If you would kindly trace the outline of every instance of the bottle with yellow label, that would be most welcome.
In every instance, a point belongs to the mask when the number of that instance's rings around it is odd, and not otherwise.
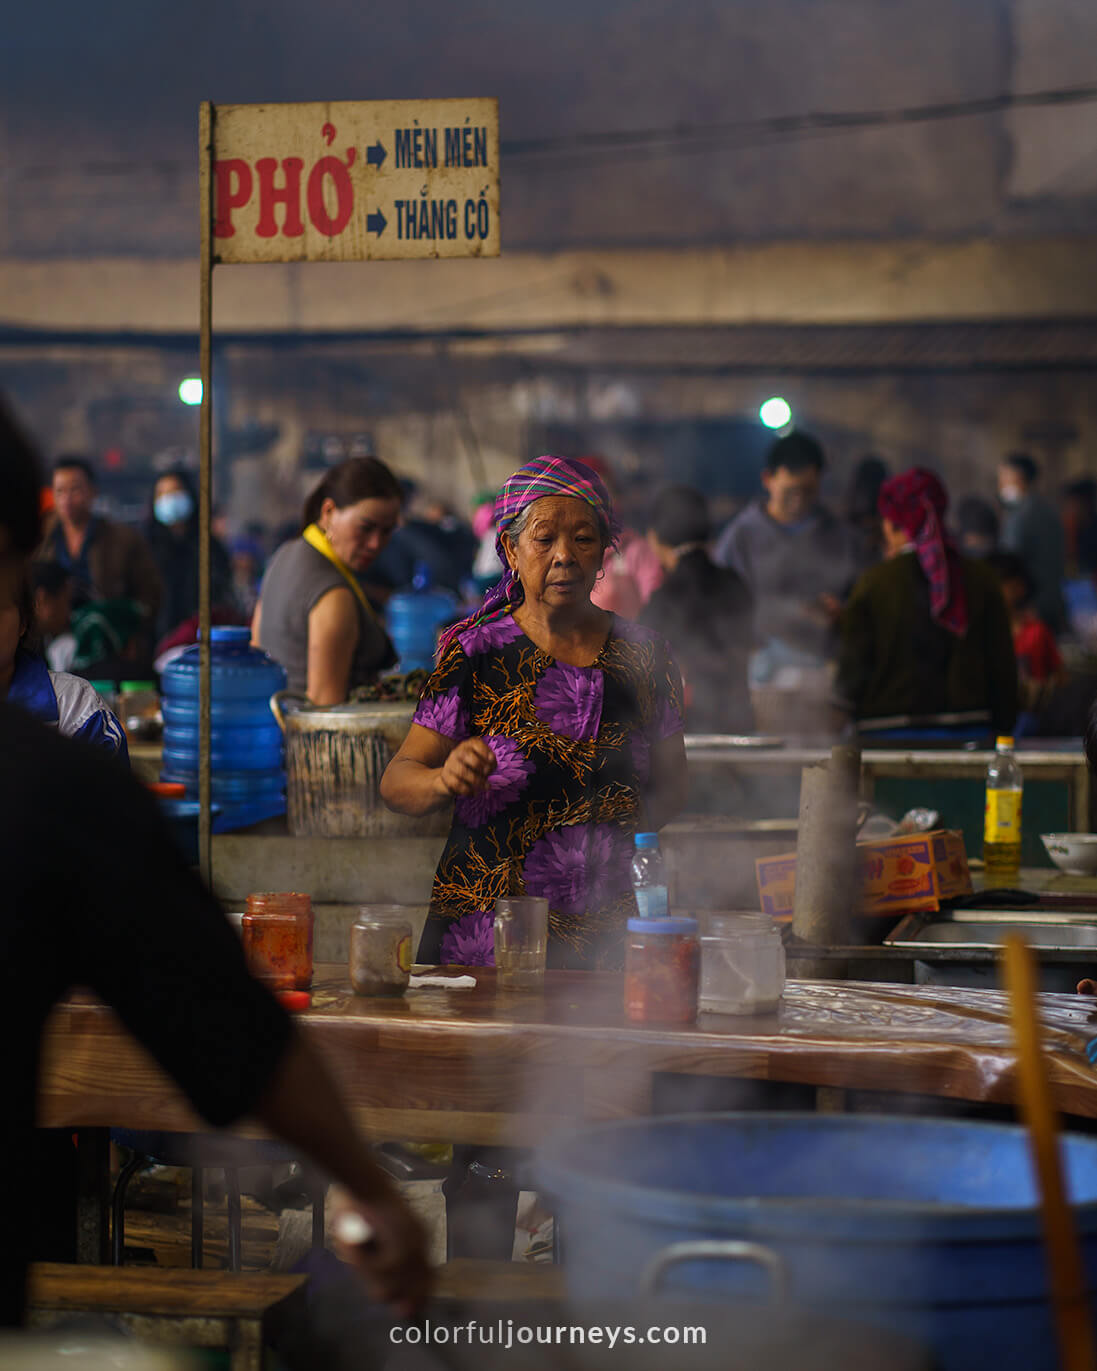
[[[987,768],[984,831],[984,855],[985,879],[987,887],[1017,887],[1020,877],[1022,821],[1022,773],[1014,753],[1013,737],[998,737],[994,755]]]

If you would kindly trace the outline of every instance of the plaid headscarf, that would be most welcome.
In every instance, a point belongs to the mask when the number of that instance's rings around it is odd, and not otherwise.
[[[943,484],[933,473],[921,468],[913,468],[886,481],[881,488],[878,500],[879,514],[907,533],[913,542],[915,553],[929,584],[931,613],[934,620],[959,638],[967,633],[968,618],[961,557],[944,531],[942,521],[948,506],[948,494]]]
[[[495,503],[494,516],[497,530],[496,550],[503,568],[502,577],[487,593],[480,609],[472,616],[448,630],[440,640],[439,655],[445,652],[454,638],[468,629],[498,619],[521,603],[523,598],[521,587],[508,565],[503,547],[502,536],[528,507],[542,497],[561,496],[584,500],[595,510],[611,544],[616,545],[621,532],[607,488],[598,473],[582,461],[546,455],[535,458],[514,472],[504,485]]]

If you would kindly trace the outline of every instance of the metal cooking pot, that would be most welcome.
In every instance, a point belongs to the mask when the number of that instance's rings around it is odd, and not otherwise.
[[[452,808],[415,818],[391,813],[380,798],[379,785],[385,768],[406,737],[417,707],[413,701],[387,701],[315,707],[305,696],[284,690],[271,697],[270,707],[285,736],[288,826],[293,836],[356,837],[388,836],[399,837],[444,835],[449,831]]]

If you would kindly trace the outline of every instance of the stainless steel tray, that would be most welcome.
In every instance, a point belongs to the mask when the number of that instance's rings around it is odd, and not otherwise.
[[[950,915],[923,913],[907,915],[884,940],[884,945],[918,952],[928,959],[943,952],[996,952],[1009,934],[1018,933],[1042,956],[1065,954],[1071,960],[1082,957],[1097,961],[1097,914],[1090,915],[1030,911],[980,909],[956,911]]]
[[[772,735],[732,735],[688,734],[684,735],[686,749],[726,749],[726,750],[783,748],[786,744],[783,737]]]

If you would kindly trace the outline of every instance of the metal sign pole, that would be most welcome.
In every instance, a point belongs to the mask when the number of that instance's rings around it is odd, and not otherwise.
[[[210,102],[201,102],[199,122],[200,259],[200,370],[202,389],[200,418],[199,575],[200,708],[199,719],[199,860],[201,875],[207,886],[212,884],[211,845],[211,592],[210,559],[212,496],[212,407],[213,399],[211,353],[212,257],[212,183],[214,109]]]

